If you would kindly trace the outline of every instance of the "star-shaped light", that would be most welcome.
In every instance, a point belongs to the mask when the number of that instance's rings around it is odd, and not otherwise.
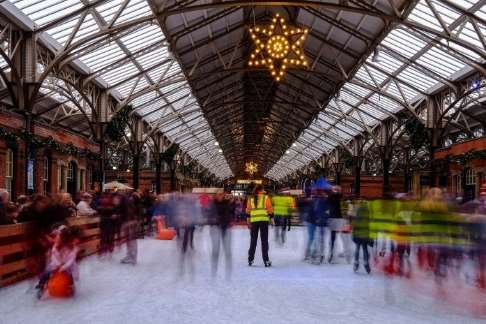
[[[245,171],[251,176],[258,172],[258,164],[257,164],[253,162],[247,162],[245,166]]]
[[[251,54],[248,64],[251,67],[267,67],[276,81],[280,81],[283,77],[286,70],[290,67],[308,67],[308,62],[304,54],[303,45],[308,34],[308,28],[296,28],[287,26],[285,19],[276,14],[272,20],[272,23],[268,26],[257,26],[249,29],[250,35],[254,42],[255,46]]]

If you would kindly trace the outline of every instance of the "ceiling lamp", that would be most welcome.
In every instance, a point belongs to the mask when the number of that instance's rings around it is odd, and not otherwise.
[[[271,26],[256,26],[249,29],[250,35],[255,45],[249,60],[248,65],[255,68],[264,67],[268,69],[275,80],[280,81],[283,77],[286,70],[291,67],[308,67],[308,62],[304,54],[303,45],[307,37],[309,29],[305,28],[295,28],[287,25],[285,19],[276,14],[272,20]]]
[[[247,162],[245,165],[245,170],[251,177],[258,172],[258,164],[255,163],[251,161],[252,162]]]

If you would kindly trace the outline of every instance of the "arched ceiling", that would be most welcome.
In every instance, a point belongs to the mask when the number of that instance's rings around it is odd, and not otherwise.
[[[234,173],[243,175],[245,163],[251,161],[258,163],[262,174],[267,173],[319,112],[322,106],[326,105],[345,81],[345,75],[353,72],[386,33],[389,22],[382,17],[393,16],[397,12],[401,14],[408,9],[410,1],[394,1],[394,8],[388,0],[374,1],[284,1],[275,2],[277,6],[267,6],[268,2],[252,2],[255,6],[239,1],[154,1],[159,12],[166,12],[159,20],[172,50],[177,57]],[[249,54],[254,46],[248,32],[249,27],[268,24],[276,13],[285,18],[290,26],[309,28],[309,33],[303,49],[309,61],[309,69],[290,69],[281,82],[276,82],[267,71],[248,67]],[[336,140],[329,137],[330,146],[336,144]]]
[[[366,0],[281,1],[125,0],[14,0],[0,2],[2,21],[12,21],[23,29],[34,33],[41,45],[53,53],[54,60],[70,65],[83,75],[83,82],[94,82],[116,99],[118,106],[132,104],[135,114],[148,123],[150,132],[160,131],[220,178],[243,175],[245,163],[251,161],[258,163],[261,176],[278,179],[301,168],[340,145],[345,145],[358,134],[369,133],[381,121],[404,109],[414,115],[416,104],[435,91],[447,87],[454,89],[456,79],[474,70],[484,74],[486,15],[485,0]],[[266,70],[250,68],[247,63],[253,46],[247,30],[252,26],[269,23],[276,12],[286,18],[289,24],[310,29],[304,48],[310,68],[290,69],[282,82],[275,82]],[[39,115],[65,127],[72,126],[86,132],[90,127],[82,124],[82,117],[91,114],[90,106],[69,83],[51,76],[42,80],[40,103],[35,107]],[[9,65],[0,59],[1,73],[9,73]],[[14,51],[16,43],[6,44],[4,33],[2,46]],[[378,46],[379,58],[372,53]],[[78,100],[78,105],[69,102]]]

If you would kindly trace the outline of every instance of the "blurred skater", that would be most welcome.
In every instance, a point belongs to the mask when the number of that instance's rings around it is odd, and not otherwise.
[[[213,277],[216,275],[218,266],[221,244],[224,251],[226,273],[227,278],[231,275],[232,265],[231,238],[231,224],[234,214],[234,203],[224,196],[224,192],[218,192],[215,196],[215,198],[212,203],[210,222],[210,233],[212,242],[211,263],[211,268]]]
[[[356,272],[359,268],[359,261],[360,251],[363,251],[363,261],[364,267],[367,273],[370,273],[371,269],[369,263],[369,256],[368,245],[372,246],[373,241],[370,237],[369,218],[369,212],[368,205],[366,201],[358,200],[353,208],[354,214],[352,217],[353,237],[353,241],[356,245],[354,263],[353,270]]]
[[[286,232],[291,230],[291,224],[290,220],[292,212],[296,207],[295,202],[292,196],[288,195],[279,194],[272,197],[272,203],[274,214],[276,226],[275,227],[275,239],[279,244],[284,245],[286,238]]]
[[[137,259],[138,249],[137,240],[139,232],[139,224],[140,220],[137,214],[138,211],[135,200],[138,199],[133,195],[129,198],[124,196],[120,196],[120,201],[117,208],[118,209],[117,213],[120,217],[121,226],[121,230],[124,234],[126,238],[126,255],[121,261],[121,263],[126,264],[130,264],[134,265],[137,263]]]
[[[75,227],[70,228],[63,225],[57,229],[54,244],[49,253],[47,266],[41,274],[39,278],[39,282],[36,287],[37,291],[37,297],[40,299],[43,295],[48,282],[52,275],[56,272],[64,272],[74,279],[78,279],[79,272],[76,260],[79,250],[77,246],[79,242],[79,230]]]
[[[344,221],[342,217],[341,208],[341,199],[342,201],[341,186],[333,186],[330,194],[328,198],[329,210],[330,221],[329,222],[329,227],[331,231],[330,246],[330,251],[328,261],[330,263],[332,262],[334,254],[334,250],[336,239],[338,235],[341,231],[345,225]]]

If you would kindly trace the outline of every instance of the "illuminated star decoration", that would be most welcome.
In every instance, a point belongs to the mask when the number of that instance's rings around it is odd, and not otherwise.
[[[251,54],[248,64],[251,67],[265,67],[269,69],[273,77],[276,81],[280,81],[283,77],[286,70],[290,67],[308,67],[308,62],[304,54],[303,45],[308,34],[308,28],[296,28],[287,26],[285,19],[276,14],[270,25],[265,27],[261,26],[257,26],[249,29],[250,35],[254,42],[255,47]]]
[[[251,176],[258,172],[258,164],[257,164],[253,162],[247,162],[245,166],[245,171]]]

